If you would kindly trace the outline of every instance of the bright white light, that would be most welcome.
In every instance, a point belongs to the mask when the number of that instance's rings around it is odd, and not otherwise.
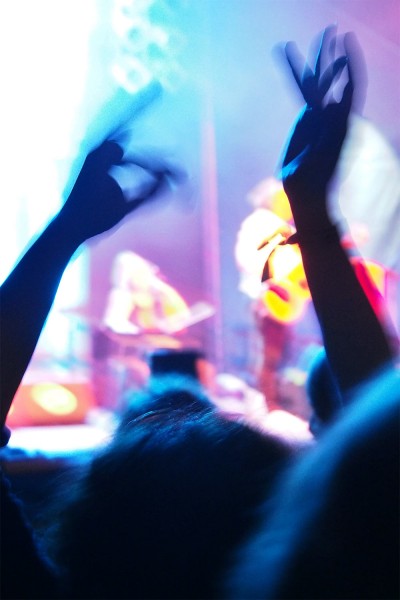
[[[3,167],[0,185],[1,202],[0,207],[1,281],[5,278],[29,242],[43,227],[60,206],[63,187],[79,142],[78,120],[82,99],[86,91],[88,68],[88,54],[90,35],[96,23],[96,4],[94,0],[75,2],[68,0],[1,0],[0,5],[0,50],[2,57],[2,73],[3,83],[1,99],[0,124],[1,135],[0,158]],[[87,266],[83,256],[68,275],[69,285],[62,285],[57,298],[57,304],[67,306],[86,297],[85,274]],[[48,339],[66,339],[54,332]]]
[[[148,85],[152,80],[152,73],[146,68],[142,62],[130,56],[125,62],[125,66],[120,63],[113,64],[112,72],[118,84],[130,93],[134,94]]]
[[[104,106],[110,106],[110,101],[122,87],[130,94],[141,90],[166,70],[158,63],[156,76],[150,60],[144,61],[130,49],[126,39],[123,44],[110,21],[101,18],[100,12],[106,8],[116,15],[117,29],[127,32],[133,22],[141,26],[140,38],[144,56],[148,55],[149,44],[155,44],[161,50],[168,42],[169,33],[149,20],[148,11],[154,0],[105,0],[0,0],[0,50],[2,58],[2,85],[0,120],[0,158],[3,168],[0,183],[0,242],[1,246],[0,281],[4,280],[25,248],[57,211],[62,201],[62,194],[81,144],[85,139],[91,147],[115,125],[115,113],[95,124],[94,118]],[[46,348],[45,354],[59,356],[70,342],[64,318],[56,318],[55,311],[63,316],[65,308],[84,305],[87,301],[88,257],[84,253],[67,269],[58,292],[52,314],[41,337],[39,348]]]
[[[13,432],[8,446],[11,448],[23,448],[25,452],[35,455],[36,453],[45,454],[48,458],[52,455],[61,456],[68,456],[80,451],[93,450],[108,443],[110,439],[110,433],[102,429],[88,425],[65,425],[61,426],[42,427],[40,426],[16,428]]]
[[[3,0],[0,4],[0,52],[3,57],[2,66],[5,83],[2,90],[1,131],[1,151],[4,168],[0,184],[2,198],[8,200],[1,203],[2,277],[6,274],[28,241],[57,209],[61,197],[60,163],[70,160],[71,148],[74,137],[74,124],[87,77],[87,50],[89,34],[94,23],[93,1],[78,2],[43,0]]]
[[[172,30],[170,26],[163,22],[161,26],[153,22],[149,14],[150,8],[159,7],[160,3],[155,0],[137,2],[116,0],[113,6],[112,25],[117,37],[115,63],[112,70],[118,83],[131,93],[137,92],[152,79],[159,81],[162,85],[171,89],[178,80],[182,79],[183,74],[179,69],[175,57],[174,45],[182,45],[183,36]]]

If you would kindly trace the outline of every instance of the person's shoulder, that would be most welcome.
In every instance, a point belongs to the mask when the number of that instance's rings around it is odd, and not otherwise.
[[[0,432],[0,448],[2,448],[6,446],[7,445],[11,435],[11,431],[8,427],[4,425],[1,429]]]

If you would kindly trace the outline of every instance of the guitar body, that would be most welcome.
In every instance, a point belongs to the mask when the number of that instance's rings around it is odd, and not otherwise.
[[[284,246],[278,246],[271,255],[268,261],[271,278],[264,282],[261,294],[261,308],[272,318],[281,323],[290,323],[299,319],[304,312],[306,306],[311,298],[302,262],[300,250],[297,246],[286,245]]]

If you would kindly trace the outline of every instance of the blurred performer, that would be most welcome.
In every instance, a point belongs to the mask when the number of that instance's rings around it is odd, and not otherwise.
[[[302,264],[300,252],[297,245],[282,245],[295,232],[292,222],[292,216],[288,200],[280,182],[271,176],[262,181],[250,191],[247,198],[254,208],[253,212],[244,219],[238,233],[235,248],[235,256],[240,275],[239,289],[252,299],[252,308],[257,329],[262,340],[262,357],[257,376],[258,381],[257,386],[265,396],[269,409],[279,408],[278,391],[278,372],[285,360],[291,336],[291,323],[300,317],[310,297]]]
[[[111,284],[101,325],[94,333],[93,342],[93,356],[95,363],[93,377],[100,405],[119,413],[124,407],[124,397],[127,390],[133,388],[140,388],[147,383],[150,373],[147,355],[157,348],[179,349],[183,345],[178,335],[183,333],[190,322],[191,311],[182,296],[164,280],[157,266],[132,251],[124,251],[117,254],[112,267]]]
[[[132,251],[125,251],[118,254],[115,259],[112,272],[112,287],[110,291],[104,316],[104,324],[114,332],[124,334],[155,333],[173,333],[184,328],[190,314],[190,309],[181,295],[170,285],[163,278],[157,266]]]
[[[267,241],[280,243],[294,232],[294,228],[291,224],[292,217],[289,204],[284,191],[280,182],[274,178],[270,177],[262,181],[248,193],[247,199],[253,207],[253,211],[244,219],[238,232],[235,250],[236,262],[240,272],[240,280],[239,289],[255,300],[260,295],[261,276],[271,248],[264,245],[262,251],[257,250]]]
[[[298,245],[285,242],[295,233],[289,203],[280,181],[271,177],[262,181],[250,191],[247,198],[254,208],[253,212],[244,219],[238,232],[235,249],[235,257],[240,273],[239,289],[252,299],[252,308],[257,329],[262,340],[262,357],[257,375],[259,389],[265,396],[269,409],[281,408],[278,394],[279,382],[279,372],[287,360],[295,323],[302,317],[311,299]],[[387,296],[388,271],[382,264],[366,259],[353,251],[357,247],[364,246],[369,238],[369,229],[361,223],[353,222],[347,234],[343,236],[342,243],[352,257],[351,261],[361,284],[376,312],[381,318],[385,312],[381,307],[382,298]],[[393,332],[393,340],[398,339]]]

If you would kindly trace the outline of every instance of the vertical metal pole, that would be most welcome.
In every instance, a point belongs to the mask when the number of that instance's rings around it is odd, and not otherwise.
[[[217,175],[216,140],[211,97],[208,93],[205,102],[204,118],[202,125],[202,197],[203,247],[205,266],[205,280],[207,288],[210,292],[211,299],[216,311],[213,321],[213,335],[209,342],[212,349],[213,359],[217,370],[221,370],[224,361],[223,342],[223,323],[221,305],[221,279],[220,256],[219,221]]]

